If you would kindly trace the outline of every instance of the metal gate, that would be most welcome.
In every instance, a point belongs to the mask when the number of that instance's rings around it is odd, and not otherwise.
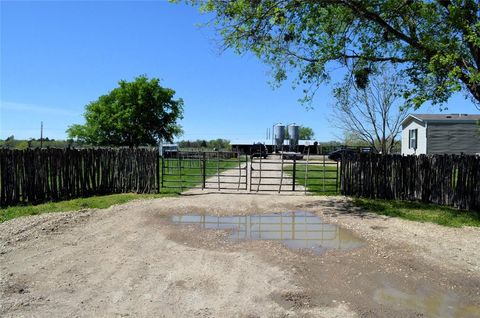
[[[226,190],[247,190],[247,185],[248,179],[247,174],[248,156],[234,152],[173,152],[165,154],[161,161],[161,189],[176,189],[182,191],[190,188],[197,187],[203,189]]]
[[[183,191],[192,188],[197,188],[215,190],[240,190],[254,192],[266,191],[273,192],[311,192],[321,194],[337,194],[339,190],[340,163],[328,160],[323,156],[309,156],[303,157],[284,155],[269,155],[267,159],[261,157],[249,159],[248,155],[234,152],[172,152],[166,154],[161,160],[161,189],[173,189]]]
[[[340,165],[338,162],[327,160],[325,156],[307,156],[306,159],[302,155],[294,154],[284,154],[286,155],[270,156],[266,159],[261,158],[252,158],[250,166],[249,179],[249,190],[255,192],[263,191],[290,192],[296,192],[300,191],[317,193],[322,194],[334,194],[338,193],[339,187]]]

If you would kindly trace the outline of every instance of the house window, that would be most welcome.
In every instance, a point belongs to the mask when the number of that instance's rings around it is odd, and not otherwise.
[[[409,132],[409,149],[417,149],[418,131],[418,129],[410,129]]]

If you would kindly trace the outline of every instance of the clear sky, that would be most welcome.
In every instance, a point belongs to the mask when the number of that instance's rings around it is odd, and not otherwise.
[[[293,122],[314,128],[317,140],[324,141],[335,139],[339,134],[329,123],[328,118],[332,101],[330,87],[326,86],[319,91],[312,110],[308,111],[297,101],[302,92],[293,90],[289,84],[273,90],[269,84],[268,67],[249,54],[240,56],[228,51],[220,54],[213,29],[197,27],[199,23],[205,22],[209,17],[199,13],[197,9],[181,4],[173,4],[163,1],[0,1],[1,36],[0,139],[13,135],[18,139],[39,138],[40,122],[44,121],[44,136],[57,139],[66,139],[65,131],[70,124],[83,123],[84,105],[115,88],[119,79],[131,80],[141,74],[161,78],[162,86],[173,88],[185,103],[184,119],[180,122],[186,132],[180,139],[199,139],[224,138],[232,140],[259,140],[265,138],[267,128],[278,122],[289,123]],[[449,103],[449,112],[478,113],[472,103],[457,95]],[[417,112],[438,111],[426,106]]]

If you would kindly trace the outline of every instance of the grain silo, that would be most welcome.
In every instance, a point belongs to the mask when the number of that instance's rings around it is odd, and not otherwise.
[[[274,131],[275,143],[276,151],[278,151],[282,150],[285,138],[285,126],[281,124],[278,124],[274,126]]]
[[[295,124],[290,124],[288,127],[290,151],[296,151],[298,145],[299,137],[299,126]]]

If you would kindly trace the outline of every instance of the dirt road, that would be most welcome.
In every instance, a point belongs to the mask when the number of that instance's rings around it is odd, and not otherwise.
[[[343,197],[330,197],[236,194],[203,194],[145,201],[137,201],[103,210],[92,210],[70,213],[55,213],[16,219],[0,224],[0,317],[84,317],[113,317],[122,316],[145,317],[446,317],[480,317],[480,228],[454,229],[370,215],[355,209]],[[180,214],[237,215],[259,214],[299,210],[315,213],[325,221],[343,226],[365,241],[363,248],[347,251],[330,251],[320,256],[306,251],[288,249],[280,243],[269,241],[253,241],[235,242],[229,240],[225,231],[203,230],[193,226],[181,226],[170,223],[171,215]]]

